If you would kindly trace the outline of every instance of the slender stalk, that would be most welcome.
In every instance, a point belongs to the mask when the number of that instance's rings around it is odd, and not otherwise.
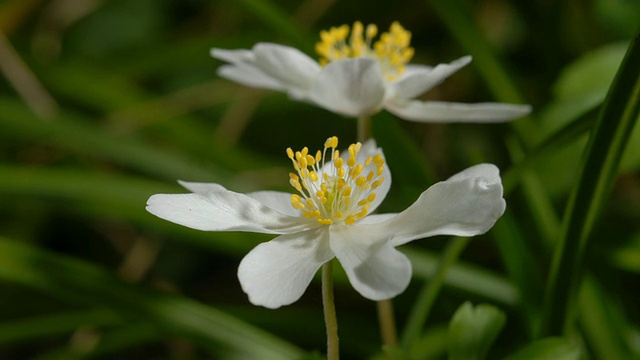
[[[402,348],[408,352],[411,346],[417,339],[420,335],[433,305],[444,283],[448,271],[458,258],[469,242],[471,238],[467,237],[457,237],[448,245],[440,260],[439,264],[433,277],[430,282],[423,287],[408,318],[408,322],[404,330],[402,338]]]
[[[377,304],[378,319],[380,328],[381,336],[383,344],[390,347],[397,347],[398,344],[395,318],[393,310],[393,305],[392,300],[388,299],[386,300],[378,301]],[[372,137],[371,130],[372,126],[370,117],[366,116],[362,116],[357,119],[357,140],[362,143]]]
[[[395,319],[393,308],[393,303],[391,299],[383,300],[377,302],[377,306],[378,316],[380,327],[381,335],[384,345],[391,347],[397,347],[398,343],[396,328]]]
[[[362,116],[357,119],[357,141],[361,142],[362,143],[372,137],[371,134],[371,118],[367,116]]]
[[[323,265],[322,272],[322,290],[323,306],[327,336],[327,360],[339,360],[339,348],[338,327],[334,301],[333,286],[333,281],[332,260]]]

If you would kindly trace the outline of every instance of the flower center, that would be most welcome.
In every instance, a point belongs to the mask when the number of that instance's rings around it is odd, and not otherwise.
[[[394,81],[404,70],[406,65],[414,55],[414,49],[410,47],[411,33],[403,28],[398,22],[392,22],[389,31],[381,34],[379,40],[372,44],[372,40],[378,33],[377,25],[369,24],[365,29],[362,23],[358,21],[353,25],[349,39],[347,40],[350,28],[347,24],[339,27],[333,27],[329,30],[320,32],[321,41],[316,44],[316,52],[321,56],[320,62],[323,66],[332,61],[350,58],[366,57],[378,60],[383,74],[388,81]]]
[[[300,194],[291,194],[291,203],[294,208],[299,209],[304,217],[316,220],[323,225],[328,225],[340,222],[352,224],[368,215],[370,207],[376,196],[374,190],[380,186],[384,180],[383,174],[385,161],[381,154],[370,156],[361,162],[357,162],[357,155],[361,148],[361,143],[351,144],[348,148],[349,158],[345,161],[336,148],[338,144],[338,138],[334,136],[326,140],[323,151],[318,150],[315,156],[309,155],[307,146],[294,153],[291,148],[287,148],[287,155],[292,160],[296,173],[290,173],[290,183]],[[331,163],[325,164],[327,154],[331,159]]]

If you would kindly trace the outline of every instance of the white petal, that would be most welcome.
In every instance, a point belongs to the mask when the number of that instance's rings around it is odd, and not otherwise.
[[[230,50],[224,49],[212,48],[210,54],[214,58],[227,62],[235,64],[239,62],[254,61],[255,57],[251,50],[241,49]]]
[[[430,101],[424,102],[415,100],[411,101],[394,98],[385,104],[385,108],[390,112],[406,120],[425,122],[471,122],[476,123],[503,122],[512,120],[528,114],[531,110],[530,105],[525,105],[498,103],[478,103],[472,104],[436,101]]]
[[[249,63],[240,63],[232,65],[224,65],[218,68],[217,72],[219,76],[246,86],[260,88],[282,91],[286,91],[287,87],[277,80],[262,71],[253,64]]]
[[[402,245],[412,240],[432,236],[441,235],[473,236],[487,232],[504,212],[506,204],[502,196],[503,190],[498,169],[492,164],[482,164],[467,169],[445,181],[437,183],[422,193],[416,202],[395,217],[385,222],[373,224],[369,227],[382,234],[388,234],[393,237],[391,241],[394,246]]]
[[[258,201],[262,204],[285,215],[294,216],[300,216],[300,210],[296,210],[291,204],[291,194],[289,193],[274,191],[256,191],[258,192],[247,193],[246,195]],[[178,181],[183,187],[195,193],[203,194],[212,191],[227,190],[222,185],[215,183],[206,183],[194,182]]]
[[[220,184],[214,183],[193,182],[189,182],[180,180],[177,182],[186,189],[192,192],[197,193],[206,193],[210,191],[215,191],[226,190],[226,188]]]
[[[314,78],[320,70],[320,65],[315,61],[297,49],[291,47],[269,43],[258,43],[253,48],[256,64],[263,72],[286,85],[288,89],[292,89],[297,92],[310,89],[313,78]]]
[[[382,238],[367,226],[355,224],[349,225],[330,226],[331,231],[330,238],[331,248],[344,268],[353,287],[363,296],[372,300],[382,300],[391,298],[404,291],[410,282],[412,270],[410,262],[406,256],[398,251],[389,243],[388,239]]]
[[[279,236],[275,239],[259,245],[246,255],[241,262],[238,269],[238,277],[243,289],[248,295],[251,303],[269,308],[275,308],[293,303],[300,298],[308,286],[320,266],[334,257],[333,253],[329,247],[329,243],[327,227],[321,228],[300,233]]]
[[[291,194],[289,193],[274,191],[258,191],[256,192],[248,193],[246,195],[275,210],[283,214],[291,216],[301,216],[301,211],[294,208],[291,204]]]
[[[403,74],[402,78],[392,85],[395,92],[395,96],[406,99],[410,99],[422,94],[427,91],[443,82],[448,77],[472,61],[471,56],[465,56],[454,61],[448,64],[438,64],[434,69],[424,68],[421,71],[414,67],[409,74]]]
[[[371,214],[362,219],[357,222],[358,225],[364,225],[381,223],[385,221],[389,220],[394,217],[397,216],[397,213],[387,213],[383,214]]]
[[[380,68],[376,60],[365,58],[354,58],[330,62],[319,74],[315,80],[310,93],[310,99],[317,104],[329,110],[343,115],[356,117],[371,114],[379,109],[385,93],[385,87]]]
[[[397,81],[400,81],[408,77],[412,76],[416,73],[421,73],[426,71],[430,71],[434,68],[431,66],[420,64],[407,64],[403,73],[399,76]]]
[[[313,221],[300,217],[290,216],[279,212],[246,195],[224,189],[204,193],[182,194],[157,194],[150,197],[147,203],[147,211],[161,218],[181,225],[200,230],[209,231],[244,231],[277,234],[291,233],[306,230],[317,226]]]

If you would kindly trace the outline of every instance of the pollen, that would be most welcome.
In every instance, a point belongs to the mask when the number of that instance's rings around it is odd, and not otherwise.
[[[414,49],[410,47],[411,33],[405,29],[397,22],[392,23],[388,32],[382,33],[377,41],[373,42],[378,33],[377,25],[369,24],[365,28],[361,22],[356,21],[351,28],[347,25],[333,27],[328,30],[321,31],[320,36],[321,41],[317,43],[315,48],[320,57],[320,63],[324,66],[330,62],[343,59],[364,57],[376,59],[387,81],[395,81],[404,72],[406,64],[410,61],[414,54]]]
[[[360,143],[351,144],[345,152],[346,159],[342,157],[340,151],[336,149],[338,145],[338,138],[334,136],[325,141],[324,150],[316,152],[316,156],[310,156],[306,147],[299,151],[294,152],[290,147],[286,151],[287,155],[291,160],[296,173],[290,172],[290,185],[298,192],[291,195],[291,205],[300,212],[303,217],[315,220],[322,225],[343,224],[353,224],[368,215],[372,204],[376,198],[375,190],[384,182],[384,159],[380,153],[364,158],[359,155],[362,147]],[[374,31],[367,28],[368,33]]]

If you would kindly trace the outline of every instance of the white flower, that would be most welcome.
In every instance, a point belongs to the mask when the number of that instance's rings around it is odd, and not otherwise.
[[[423,192],[416,202],[399,214],[371,214],[385,197],[390,187],[391,175],[381,150],[373,140],[350,145],[344,156],[336,149],[338,138],[332,137],[326,141],[324,151],[309,155],[307,148],[297,152],[286,149],[296,171],[290,174],[290,182],[299,194],[269,191],[242,194],[230,191],[218,184],[180,182],[191,194],[155,194],[148,199],[147,210],[156,216],[191,228],[208,231],[242,231],[277,234],[276,238],[255,247],[239,264],[238,275],[242,287],[253,304],[274,308],[293,303],[301,297],[316,272],[324,263],[337,257],[345,270],[353,287],[366,298],[373,300],[388,299],[402,292],[408,286],[412,273],[410,261],[395,247],[420,238],[437,235],[474,236],[488,231],[505,210],[502,186],[497,167],[488,163],[469,168]]]
[[[414,99],[439,84],[471,61],[471,56],[466,56],[447,64],[440,64],[434,67],[408,64],[413,55],[413,49],[409,46],[411,34],[395,21],[391,26],[390,31],[381,35],[378,41],[372,42],[377,33],[376,25],[368,25],[365,30],[361,22],[356,22],[348,39],[349,29],[347,25],[321,32],[321,42],[316,45],[316,50],[321,55],[320,64],[295,48],[271,43],[258,43],[250,50],[227,50],[214,48],[210,53],[213,57],[230,63],[219,67],[218,75],[248,86],[271,89],[286,92],[293,99],[310,102],[341,115],[357,117],[370,115],[384,109],[406,120],[426,122],[498,122],[511,120],[529,114],[531,106],[499,103],[480,103],[472,104],[437,101],[422,101]]]

